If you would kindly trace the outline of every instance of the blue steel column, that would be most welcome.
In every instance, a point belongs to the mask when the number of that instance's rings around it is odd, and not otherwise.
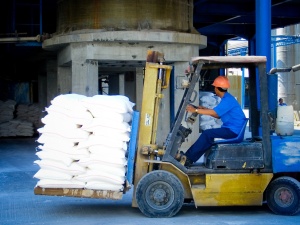
[[[225,47],[227,48],[227,45],[228,40],[227,40],[225,41],[220,45],[219,50],[219,55],[221,56],[225,56],[227,52],[227,49],[226,50]],[[220,70],[219,68],[219,75],[224,75],[222,76],[226,75],[225,68],[221,68]]]
[[[256,55],[261,56],[266,56],[267,58],[267,63],[266,68],[268,72],[271,68],[271,0],[256,0]]]
[[[271,69],[271,0],[256,0],[256,55],[261,56],[267,56],[266,72]],[[276,114],[277,102],[277,98],[274,98],[274,93],[277,93],[277,80],[273,79],[269,77],[268,82],[268,99],[269,111]],[[257,102],[259,109],[261,103]],[[258,93],[258,97],[260,97],[260,93]],[[259,85],[259,83],[256,84]]]
[[[271,10],[270,8],[271,4],[271,0],[256,0],[256,43],[255,47],[256,55],[259,56],[266,56],[267,58],[266,70],[268,71],[270,68],[270,66],[268,66],[271,56],[270,50],[271,40]],[[257,106],[259,110],[261,108],[260,103],[260,93],[259,82],[256,83],[257,97]],[[257,82],[259,79],[258,73],[256,77]]]

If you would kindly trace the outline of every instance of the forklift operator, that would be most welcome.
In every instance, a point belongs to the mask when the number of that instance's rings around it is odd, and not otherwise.
[[[185,154],[186,158],[185,166],[189,166],[195,162],[212,146],[214,142],[214,138],[228,139],[237,137],[240,132],[242,128],[246,118],[238,102],[227,90],[230,86],[228,78],[224,76],[219,76],[214,80],[213,84],[216,95],[220,97],[221,101],[215,108],[211,109],[205,108],[200,105],[197,109],[191,105],[187,105],[186,111],[199,114],[206,115],[221,119],[223,123],[221,128],[216,128],[204,130],[200,136],[194,144],[189,148]],[[183,154],[181,151],[181,155]]]

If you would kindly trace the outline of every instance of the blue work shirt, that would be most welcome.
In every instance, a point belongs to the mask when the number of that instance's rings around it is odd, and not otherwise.
[[[230,94],[227,91],[221,99],[221,102],[213,109],[217,114],[219,116],[223,123],[222,127],[224,127],[228,128],[233,132],[237,134],[240,132],[244,124],[246,118],[244,113],[241,108],[241,107],[235,97]]]

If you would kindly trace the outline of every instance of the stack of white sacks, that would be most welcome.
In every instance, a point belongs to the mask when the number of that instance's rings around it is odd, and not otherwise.
[[[199,99],[199,101],[200,105],[210,109],[212,109],[220,103],[221,99],[221,98],[217,96],[210,92],[200,92]],[[199,120],[199,125],[202,131],[203,130],[215,128],[220,128],[222,124],[222,121],[211,116],[205,115],[200,115]]]
[[[17,105],[16,101],[12,100],[8,100],[4,102],[0,100],[0,137],[4,137],[25,136],[33,136],[34,132],[34,128],[32,122],[20,118],[14,119],[14,113]]]
[[[16,119],[20,120],[25,121],[31,122],[36,129],[41,127],[42,125],[40,122],[40,107],[37,105],[39,104],[20,104],[16,106]]]
[[[0,137],[5,137],[24,136],[33,136],[34,132],[34,128],[32,123],[27,121],[24,121],[16,119],[13,119],[6,122],[0,123]]]
[[[0,123],[9,121],[13,119],[14,117],[14,112],[16,104],[17,103],[13,100],[8,100],[4,102],[0,100]]]
[[[108,190],[117,191],[122,190],[125,180],[127,160],[126,153],[131,130],[130,123],[132,118],[133,108],[134,104],[130,102],[128,98],[124,96],[112,96],[98,95],[91,97],[75,94],[59,95],[51,101],[51,106],[45,110],[49,113],[41,120],[45,125],[37,131],[41,134],[37,141],[41,144],[38,148],[40,150],[36,154],[41,159],[34,162],[39,165],[41,169],[33,176],[39,179],[37,186],[44,188],[81,188],[97,190]]]

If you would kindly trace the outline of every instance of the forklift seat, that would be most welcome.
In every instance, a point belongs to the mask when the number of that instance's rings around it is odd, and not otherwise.
[[[248,119],[247,117],[244,122],[244,124],[240,132],[237,137],[229,139],[223,139],[215,141],[214,144],[224,144],[235,143],[239,143],[243,141],[244,137],[245,130],[247,125]]]

